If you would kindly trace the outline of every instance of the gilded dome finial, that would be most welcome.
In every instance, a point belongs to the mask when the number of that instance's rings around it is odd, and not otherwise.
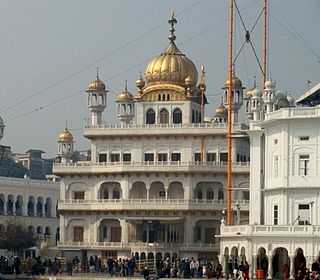
[[[254,75],[254,82],[253,87],[256,87],[257,85],[256,79],[256,75]]]
[[[171,42],[173,42],[176,38],[176,36],[174,34],[175,29],[174,28],[174,24],[178,23],[177,22],[176,18],[174,16],[174,10],[173,11],[172,9],[171,16],[168,21],[168,22],[171,26],[170,30],[169,30],[171,34],[168,36],[170,37],[168,37]]]
[[[125,91],[129,91],[127,89],[127,80],[125,80]]]
[[[96,78],[99,79],[99,67],[97,67],[96,74]]]

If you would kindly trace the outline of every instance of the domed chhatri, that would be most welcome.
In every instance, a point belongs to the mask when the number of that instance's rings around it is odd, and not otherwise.
[[[125,90],[118,95],[117,98],[118,101],[126,101],[133,100],[133,96],[127,89],[127,82],[126,80],[125,89]]]
[[[215,113],[214,117],[215,116],[224,116],[228,114],[227,108],[222,104],[220,106],[216,108]]]
[[[178,49],[174,42],[176,38],[174,34],[175,29],[173,27],[176,22],[177,22],[173,13],[168,21],[171,26],[169,38],[170,42],[166,49],[162,53],[151,60],[148,65],[145,72],[146,78],[147,86],[158,84],[174,84],[185,88],[185,79],[190,75],[190,83],[192,87],[196,86],[198,78],[198,73],[196,68],[193,62],[184,54]]]
[[[90,83],[88,87],[88,91],[105,91],[106,89],[106,87],[104,83],[99,79],[98,72],[98,67],[97,70],[97,75],[95,80]]]
[[[58,138],[59,142],[73,142],[73,136],[66,127],[64,131],[60,133]]]
[[[233,83],[233,87],[242,87],[242,82],[238,77],[234,76],[233,78],[232,85]],[[224,84],[226,88],[228,88],[230,84],[229,78],[228,80],[226,80]]]

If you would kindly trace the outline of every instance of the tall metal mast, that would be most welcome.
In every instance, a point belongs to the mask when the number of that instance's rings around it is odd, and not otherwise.
[[[263,6],[264,12],[263,35],[263,74],[263,87],[264,89],[267,75],[267,0],[264,0],[264,8]]]
[[[233,0],[230,0],[230,10],[229,43],[229,78],[228,101],[228,117],[227,140],[227,150],[228,154],[227,163],[227,184],[226,188],[227,196],[226,222],[227,227],[228,226],[232,225],[232,167],[232,161],[231,163],[232,154],[231,156],[232,150],[232,113],[233,105],[232,107],[233,99],[233,35],[234,13]]]

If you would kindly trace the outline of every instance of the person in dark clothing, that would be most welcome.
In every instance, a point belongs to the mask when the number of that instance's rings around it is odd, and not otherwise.
[[[149,280],[150,276],[149,278],[150,273],[148,267],[145,267],[142,272],[142,275],[144,279]]]

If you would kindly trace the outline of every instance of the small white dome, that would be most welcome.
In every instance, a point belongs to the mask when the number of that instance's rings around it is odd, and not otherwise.
[[[256,86],[252,91],[252,97],[261,97],[262,95],[261,89],[260,91],[259,88]]]
[[[287,96],[288,101],[291,107],[292,106],[294,105],[294,99],[290,93],[288,93]]]
[[[274,89],[276,86],[276,82],[274,81],[270,78],[270,79],[265,82],[265,88],[268,89]]]

